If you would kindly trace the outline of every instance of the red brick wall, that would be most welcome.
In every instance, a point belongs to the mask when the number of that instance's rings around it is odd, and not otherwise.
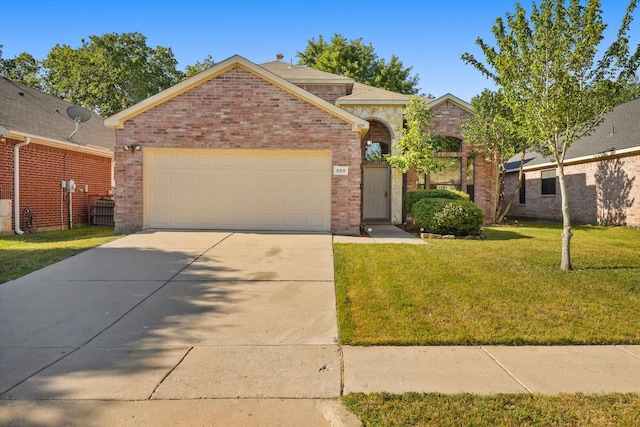
[[[68,212],[68,195],[64,195],[61,214],[61,200],[62,192],[60,184],[61,180],[72,179],[76,182],[77,190],[72,195],[73,225],[87,225],[87,210],[85,206],[85,194],[82,186],[88,185],[88,198],[106,194],[111,188],[111,159],[109,158],[55,148],[32,142],[19,150],[20,168],[20,212],[27,206],[36,214],[40,228],[68,228],[69,221]],[[17,141],[0,142],[0,187],[9,188],[13,200],[13,147]]]
[[[339,98],[347,95],[345,86],[335,85],[336,86],[326,85],[298,85],[303,89],[331,103],[331,104],[335,104],[336,100]]]
[[[350,166],[349,176],[332,176],[332,191],[331,226],[335,232],[358,233],[360,221],[360,167],[361,155],[359,133],[352,131],[352,125],[316,107],[239,67],[234,68],[125,122],[124,129],[116,131],[115,168],[116,186],[116,229],[121,231],[143,228],[143,156],[125,152],[122,145],[136,143],[144,147],[219,148],[236,148],[332,150],[332,165]]]
[[[640,182],[636,177],[640,176],[640,155],[626,157],[610,158],[604,160],[564,166],[569,202],[570,217],[573,223],[640,226]],[[541,170],[525,172],[526,186],[526,197],[525,204],[520,204],[517,199],[508,216],[514,217],[531,218],[562,221],[560,186],[556,177],[556,195],[541,195]],[[517,174],[510,174],[507,178],[507,191],[512,192],[516,184]]]
[[[462,191],[467,193],[467,183],[466,174],[468,161],[473,151],[473,147],[464,143],[462,132],[462,125],[471,114],[471,113],[452,102],[446,101],[434,106],[431,110],[435,116],[430,120],[434,135],[450,136],[463,140],[462,149],[462,153],[439,153],[442,156],[462,157]],[[495,173],[495,166],[484,161],[480,155],[475,160],[475,177],[474,202],[483,209],[487,223],[493,221],[493,208]],[[418,187],[416,171],[412,169],[407,174],[407,191],[415,191]]]
[[[363,140],[363,144],[370,140],[373,142],[379,142],[387,144],[389,150],[390,150],[391,138],[390,132],[386,125],[376,120],[369,120],[369,129]]]

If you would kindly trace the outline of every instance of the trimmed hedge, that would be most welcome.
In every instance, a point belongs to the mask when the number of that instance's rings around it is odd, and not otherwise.
[[[426,198],[431,198],[446,199],[459,200],[464,199],[469,200],[469,195],[463,192],[455,190],[433,189],[425,190],[410,191],[405,194],[404,205],[405,212],[412,212],[413,205],[419,200]]]
[[[415,223],[426,230],[425,232],[438,234],[462,236],[479,234],[484,221],[484,214],[482,209],[469,200],[465,199],[424,198],[414,203],[412,210],[412,216]]]

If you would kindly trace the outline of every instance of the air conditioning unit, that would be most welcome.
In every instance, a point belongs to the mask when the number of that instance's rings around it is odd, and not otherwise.
[[[12,199],[0,199],[0,232],[11,231],[12,227]]]

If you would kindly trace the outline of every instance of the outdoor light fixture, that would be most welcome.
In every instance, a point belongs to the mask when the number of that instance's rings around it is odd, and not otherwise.
[[[134,144],[124,145],[124,147],[123,147],[125,151],[129,151],[133,153],[141,150],[141,146],[139,144],[133,143]]]

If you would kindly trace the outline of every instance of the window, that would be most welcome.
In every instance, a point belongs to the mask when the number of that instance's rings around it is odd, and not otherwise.
[[[370,162],[385,162],[384,155],[389,153],[388,145],[380,142],[373,142],[368,144],[365,150],[365,161]]]
[[[549,170],[545,170],[541,171],[541,178],[542,186],[541,195],[556,195],[556,173],[554,168]]]
[[[461,190],[461,184],[462,180],[461,175],[461,158],[449,157],[444,157],[435,159],[439,165],[438,171],[430,173],[430,188],[434,189]]]
[[[473,203],[474,200],[474,194],[475,172],[475,157],[467,157],[467,193]]]
[[[522,175],[520,190],[519,191],[519,203],[521,204],[525,204],[526,202],[526,183],[525,174]]]

